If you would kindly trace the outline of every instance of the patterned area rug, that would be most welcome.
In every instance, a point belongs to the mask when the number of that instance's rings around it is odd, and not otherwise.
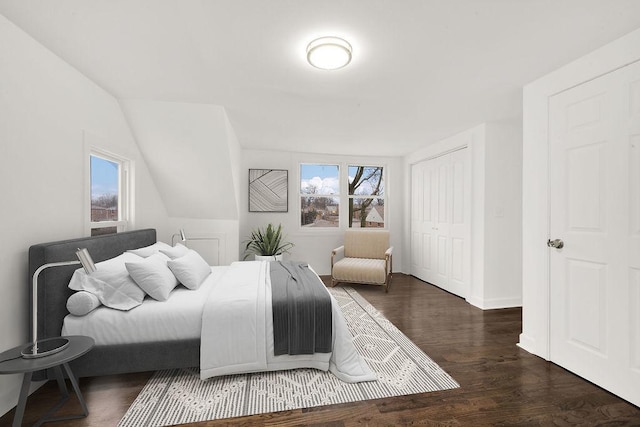
[[[227,376],[201,381],[198,368],[168,370],[156,372],[145,386],[118,425],[120,427],[163,426],[334,404],[443,390],[459,387],[456,382],[389,321],[353,289],[339,287],[330,289],[343,311],[358,350],[378,377],[377,381],[354,384],[344,383],[328,372],[307,369]]]

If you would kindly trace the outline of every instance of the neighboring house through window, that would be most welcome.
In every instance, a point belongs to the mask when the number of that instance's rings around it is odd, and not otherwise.
[[[116,233],[127,229],[129,218],[129,174],[130,164],[129,160],[92,148],[90,156],[90,231],[91,236]]]

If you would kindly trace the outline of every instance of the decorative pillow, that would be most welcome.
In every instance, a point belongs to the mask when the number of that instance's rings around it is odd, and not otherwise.
[[[157,253],[146,258],[142,261],[125,263],[127,271],[140,288],[153,298],[159,301],[163,301],[167,300],[171,291],[179,284],[178,281],[172,272],[167,266],[167,261],[171,258],[161,253]]]
[[[127,252],[135,254],[144,258],[148,257],[159,252],[160,250],[164,250],[171,249],[171,247],[169,244],[162,242],[157,242],[151,245],[137,249],[129,250]]]
[[[74,293],[68,298],[66,306],[68,311],[73,315],[78,316],[83,316],[87,314],[93,310],[101,305],[101,303],[96,295],[86,291],[79,291]]]
[[[193,290],[197,289],[211,272],[211,268],[205,260],[194,250],[188,250],[187,254],[179,258],[167,262],[167,265],[171,270],[177,279],[186,287]]]
[[[171,259],[175,259],[183,256],[187,254],[189,250],[187,247],[179,243],[178,243],[173,247],[168,248],[170,249],[160,249],[160,253],[164,254],[170,258]]]
[[[73,275],[69,284],[70,289],[78,291],[85,290],[97,296],[101,303],[108,307],[123,310],[129,310],[141,304],[144,298],[145,293],[132,279],[126,269],[125,263],[139,261],[143,258],[131,253],[126,252],[116,257],[96,264],[96,271],[89,275],[81,268],[76,270]]]

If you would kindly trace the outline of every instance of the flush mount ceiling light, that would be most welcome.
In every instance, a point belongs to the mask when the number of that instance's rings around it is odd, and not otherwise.
[[[351,61],[352,55],[352,46],[346,41],[337,37],[322,37],[311,41],[307,47],[307,61],[313,66],[320,69],[329,70],[333,70],[341,68],[347,65]]]

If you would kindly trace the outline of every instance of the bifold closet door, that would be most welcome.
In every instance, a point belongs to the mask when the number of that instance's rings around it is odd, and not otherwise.
[[[412,274],[419,278],[465,298],[467,292],[469,249],[468,235],[469,227],[469,186],[467,150],[462,149],[457,151],[412,165],[412,220],[411,241],[412,251],[411,262]]]

